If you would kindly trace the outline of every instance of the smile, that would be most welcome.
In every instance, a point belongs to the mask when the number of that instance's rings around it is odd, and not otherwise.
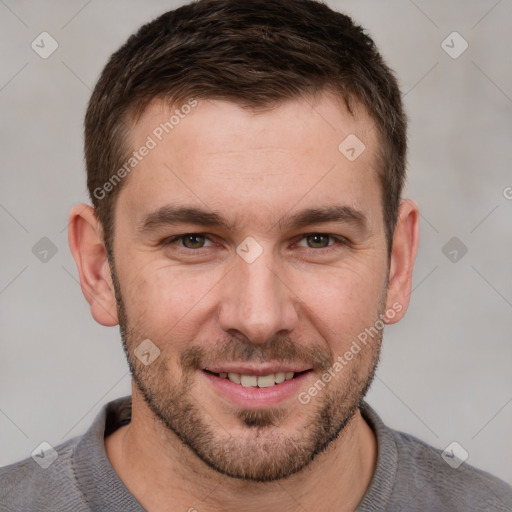
[[[271,373],[267,375],[254,375],[231,372],[222,372],[216,373],[208,370],[203,370],[223,379],[226,379],[233,383],[241,385],[245,387],[252,387],[265,388],[272,387],[292,379],[296,376],[305,372],[294,372],[292,371]]]
[[[239,408],[248,409],[262,409],[281,405],[284,401],[289,400],[300,392],[309,380],[314,378],[314,373],[311,368],[304,370],[298,368],[294,372],[289,368],[285,371],[277,371],[285,368],[274,368],[273,372],[263,368],[242,368],[238,367],[236,371],[221,371],[228,368],[215,368],[216,372],[211,369],[203,369],[201,373],[209,384],[209,388],[216,394]]]

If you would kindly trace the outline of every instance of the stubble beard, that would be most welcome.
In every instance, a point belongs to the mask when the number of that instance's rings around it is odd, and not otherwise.
[[[374,377],[380,355],[382,332],[355,357],[360,357],[359,364],[354,360],[341,370],[341,374],[318,393],[318,399],[304,406],[298,402],[292,411],[277,407],[263,410],[249,410],[239,409],[235,412],[244,432],[236,437],[230,434],[221,423],[195,401],[191,393],[197,372],[208,358],[203,347],[194,346],[184,351],[180,358],[181,377],[177,385],[171,384],[171,372],[167,366],[168,360],[161,356],[146,367],[133,355],[134,348],[146,337],[139,335],[136,326],[130,327],[112,262],[111,267],[123,346],[134,382],[150,410],[172,436],[177,436],[196,456],[212,469],[231,478],[262,482],[271,482],[286,478],[309,466],[313,460],[342,435],[360,407]],[[229,353],[233,360],[243,361],[254,360],[298,360],[297,353],[310,355],[309,364],[314,360],[318,378],[334,365],[333,357],[324,347],[314,347],[300,351],[289,338],[274,338],[259,346],[233,339],[221,354]],[[295,410],[301,412],[303,407],[310,408],[307,418],[301,426],[290,432],[281,427]],[[381,301],[379,315],[383,314],[385,301]]]

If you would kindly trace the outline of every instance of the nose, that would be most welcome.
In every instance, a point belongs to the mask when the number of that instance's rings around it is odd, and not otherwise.
[[[293,292],[293,288],[290,284],[285,282],[281,272],[274,270],[273,257],[270,251],[265,251],[254,261],[249,263],[242,258],[237,256],[232,269],[224,280],[219,315],[220,328],[232,335],[243,335],[253,343],[262,344],[280,331],[285,331],[289,332],[296,328],[299,320],[296,307],[297,297]]]

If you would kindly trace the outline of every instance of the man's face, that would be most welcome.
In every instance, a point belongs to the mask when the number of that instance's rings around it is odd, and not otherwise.
[[[159,140],[154,131],[174,113],[161,103],[152,103],[131,132],[134,150],[144,145],[149,135],[157,144],[127,177],[115,208],[116,227],[113,248],[120,324],[135,383],[153,414],[167,427],[166,434],[187,444],[208,466],[233,477],[267,481],[288,476],[303,468],[336,437],[353,416],[372,379],[379,353],[381,334],[370,339],[353,358],[336,371],[332,368],[365,329],[374,326],[385,313],[388,267],[380,188],[376,167],[377,138],[373,123],[360,110],[354,119],[335,98],[325,95],[315,100],[292,100],[270,111],[254,113],[227,101],[201,101]],[[337,147],[350,134],[355,134],[367,148],[352,162]],[[133,352],[147,338],[161,351],[157,358],[146,366]],[[337,208],[338,218],[311,217],[301,225],[292,222],[307,209]],[[175,208],[199,209],[210,216],[197,222],[172,215]],[[213,212],[224,219],[227,225],[206,222]],[[332,379],[321,379],[330,370]],[[317,393],[307,391],[316,384]]]

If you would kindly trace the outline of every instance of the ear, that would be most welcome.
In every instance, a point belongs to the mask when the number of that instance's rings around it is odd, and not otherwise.
[[[103,231],[100,223],[96,216],[92,207],[85,204],[78,204],[72,209],[69,221],[68,238],[69,246],[78,269],[82,292],[90,306],[92,315],[97,322],[105,326],[114,326],[119,323],[118,318],[114,289],[103,238]]]
[[[393,310],[395,313],[393,317],[386,317],[385,323],[390,324],[398,322],[404,315],[407,309],[409,303],[412,287],[412,276],[414,263],[418,249],[419,239],[419,207],[413,200],[402,200],[399,209],[399,216],[393,239],[389,276],[386,310]]]

